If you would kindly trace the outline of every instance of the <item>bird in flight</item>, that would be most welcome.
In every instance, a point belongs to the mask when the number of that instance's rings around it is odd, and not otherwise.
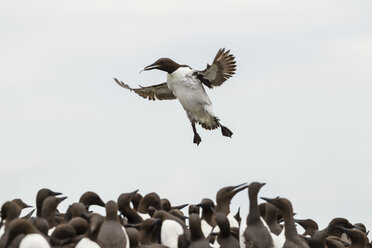
[[[187,116],[191,123],[192,129],[194,134],[193,143],[199,145],[202,140],[196,129],[195,124],[198,123],[204,128],[208,130],[212,130],[220,127],[223,136],[231,137],[233,132],[221,124],[219,119],[214,113],[212,107],[212,103],[203,87],[213,88],[221,85],[235,73],[236,67],[236,62],[234,56],[230,54],[230,50],[225,51],[224,47],[218,51],[211,65],[207,64],[206,70],[195,70],[187,65],[181,65],[168,58],[160,58],[152,64],[145,67],[142,71],[146,71],[155,69],[167,72],[167,82],[146,87],[133,88],[114,77],[115,82],[120,86],[134,92],[140,96],[152,100],[165,100],[178,99],[186,112]]]

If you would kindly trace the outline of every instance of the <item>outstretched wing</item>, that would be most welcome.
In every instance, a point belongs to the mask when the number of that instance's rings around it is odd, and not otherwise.
[[[176,99],[172,91],[168,88],[167,83],[164,83],[156,85],[145,87],[140,86],[140,88],[132,88],[118,79],[114,78],[115,82],[120,86],[131,91],[133,91],[140,96],[144,98],[146,98],[150,100],[157,100],[155,99],[162,100],[167,100]]]
[[[225,51],[225,48],[219,50],[214,59],[212,66],[208,64],[206,69],[202,71],[196,71],[196,75],[199,80],[205,85],[210,88],[212,88],[215,86],[219,86],[223,84],[227,79],[234,75],[236,68],[236,62],[234,56],[230,54],[230,50]]]

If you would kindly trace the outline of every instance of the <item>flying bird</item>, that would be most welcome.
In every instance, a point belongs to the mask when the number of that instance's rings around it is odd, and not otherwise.
[[[199,145],[202,140],[196,129],[195,123],[199,123],[204,129],[211,130],[219,128],[220,126],[223,136],[231,137],[233,132],[225,126],[220,123],[220,119],[215,115],[212,107],[212,103],[203,87],[213,88],[221,85],[235,73],[236,67],[235,57],[231,54],[229,49],[226,52],[224,48],[218,51],[211,65],[207,64],[206,70],[195,70],[187,65],[181,65],[168,58],[160,58],[152,64],[145,67],[142,71],[157,69],[167,72],[167,82],[146,87],[132,88],[128,85],[114,78],[115,82],[120,86],[134,92],[140,96],[152,100],[165,100],[178,99],[186,112],[188,118],[191,123],[192,129],[194,134],[193,143]]]

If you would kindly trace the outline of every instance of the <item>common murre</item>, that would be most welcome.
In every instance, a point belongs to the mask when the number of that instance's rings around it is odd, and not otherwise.
[[[189,230],[183,220],[163,210],[157,210],[152,218],[158,218],[162,220],[160,231],[160,243],[170,248],[179,248],[184,247],[183,245],[188,243],[190,239],[190,234]]]
[[[218,212],[224,213],[227,217],[229,221],[230,225],[230,228],[239,228],[239,223],[231,213],[230,210],[230,204],[232,199],[236,194],[245,189],[249,187],[245,183],[234,186],[230,186],[224,187],[219,190],[216,195],[216,209],[214,209]]]
[[[11,242],[19,237],[22,239],[15,241],[19,243],[17,247],[31,247],[46,248],[50,248],[50,246],[47,240],[46,239],[36,228],[30,221],[22,219],[17,219],[9,223],[8,237],[6,241],[5,247],[9,247],[13,243]]]
[[[168,58],[161,58],[142,70],[145,71],[156,69],[167,72],[167,82],[161,84],[145,87],[133,88],[115,78],[114,79],[117,84],[122,87],[133,91],[142,97],[151,100],[163,100],[178,99],[186,112],[187,116],[191,123],[194,136],[193,143],[199,145],[202,140],[196,130],[195,124],[198,123],[204,128],[208,130],[212,130],[220,127],[222,132],[223,136],[231,137],[233,132],[221,124],[218,117],[213,113],[212,104],[202,84],[210,88],[221,85],[236,72],[236,64],[234,56],[230,54],[230,50],[220,49],[214,59],[212,65],[208,64],[206,69],[201,71],[195,70],[186,65],[181,65]]]
[[[105,207],[105,203],[103,201],[99,196],[97,193],[91,191],[87,191],[80,197],[79,202],[85,205],[88,211],[91,205],[95,205],[103,207]]]
[[[203,234],[201,227],[201,221],[198,215],[196,214],[191,214],[189,217],[190,232],[191,238],[191,242],[189,248],[211,248],[211,247],[208,241]]]
[[[138,207],[138,213],[141,217],[144,220],[151,217],[148,212],[149,211],[149,207],[153,207],[157,210],[161,209],[161,200],[159,196],[156,192],[152,192],[147,194],[141,199],[141,200]]]
[[[139,224],[143,222],[143,220],[142,218],[137,211],[131,208],[130,203],[132,199],[132,197],[139,191],[137,190],[130,193],[124,193],[119,196],[117,201],[119,210],[122,215],[127,218],[129,224]]]
[[[216,222],[215,222],[213,209],[215,208],[215,204],[214,203],[211,199],[207,198],[203,198],[200,204],[195,205],[202,208],[201,226],[202,230],[202,231],[205,237],[208,237],[211,232],[216,225]]]
[[[63,194],[59,192],[55,192],[47,188],[43,188],[39,190],[36,197],[36,205],[37,209],[36,213],[37,217],[42,217],[42,208],[43,202],[47,197],[52,196],[57,196]]]
[[[99,230],[97,238],[97,243],[103,248],[129,248],[129,241],[125,230],[122,226],[118,214],[118,206],[116,202],[112,201],[108,201],[105,206],[106,210],[106,217]]]
[[[220,248],[239,248],[240,246],[238,239],[234,237],[232,231],[230,227],[230,224],[227,218],[227,216],[221,213],[217,212],[215,212],[215,220],[220,230],[217,237],[217,242],[220,246]]]
[[[285,226],[284,225],[285,237],[285,241],[283,245],[283,248],[309,248],[309,245],[298,235],[293,216],[293,208],[291,203],[288,199],[279,197],[270,199],[270,198],[261,197],[261,199],[273,204],[275,206],[281,211],[284,218],[284,222]]]
[[[257,201],[257,196],[260,189],[266,184],[264,183],[253,182],[248,186],[249,204],[249,213],[247,217],[246,222],[247,226],[243,234],[242,240],[240,240],[244,242],[244,247],[252,247],[269,248],[274,247],[273,240],[267,227],[263,223],[260,216],[259,209]]]

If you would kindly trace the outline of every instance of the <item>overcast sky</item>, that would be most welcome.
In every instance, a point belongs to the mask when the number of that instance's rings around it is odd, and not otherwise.
[[[155,191],[175,204],[197,203],[204,197],[214,198],[217,190],[224,186],[256,181],[267,182],[259,196],[274,197],[279,195],[290,199],[299,218],[314,218],[323,228],[335,216],[347,217],[353,223],[362,222],[372,229],[371,167],[372,161],[372,2],[368,0],[325,0],[303,1],[288,0],[212,1],[175,1],[63,0],[6,1],[0,0],[0,204],[18,196],[35,205],[36,192],[43,186],[62,192],[70,198],[62,204],[62,208],[75,201],[87,190],[96,191],[106,201],[117,198],[119,194],[139,189],[142,194]],[[115,84],[112,78],[116,77],[133,86],[158,84],[166,81],[165,71],[137,72],[161,57],[169,57],[182,64],[187,64],[196,69],[204,69],[207,63],[211,63],[218,49],[223,47],[230,49],[237,59],[237,73],[222,86],[208,91],[216,114],[234,133],[232,139],[221,136],[220,130],[208,131],[197,127],[203,140],[198,148],[192,142],[192,129],[184,111],[177,100],[157,102],[145,100]],[[247,191],[234,198],[231,207],[234,213],[240,205],[245,214],[248,210]]]

